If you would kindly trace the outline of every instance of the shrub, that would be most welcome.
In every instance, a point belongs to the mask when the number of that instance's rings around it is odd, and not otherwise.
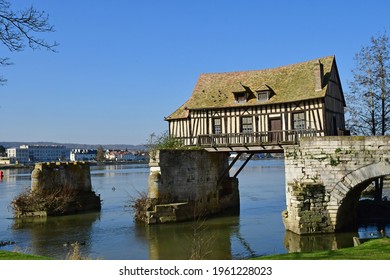
[[[65,186],[46,190],[38,190],[34,191],[28,190],[24,191],[11,201],[11,206],[15,212],[25,212],[46,211],[52,215],[56,215],[63,214],[73,207],[79,207],[77,200],[78,192],[74,189],[70,187]]]

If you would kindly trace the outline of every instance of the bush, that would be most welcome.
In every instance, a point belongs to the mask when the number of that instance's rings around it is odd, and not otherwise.
[[[60,187],[47,190],[37,190],[35,191],[27,190],[18,195],[16,198],[11,201],[11,206],[15,212],[26,212],[45,211],[53,215],[58,215],[63,214],[76,206],[79,207],[77,200],[78,192],[70,187]]]
[[[146,216],[147,218],[146,212],[152,209],[156,202],[155,199],[152,199],[148,198],[147,193],[143,192],[138,193],[139,197],[130,199],[130,205],[134,210],[134,217],[136,221],[145,222],[146,222]]]
[[[157,135],[154,133],[151,134],[149,139],[148,141],[148,145],[149,151],[164,149],[176,149],[184,147],[183,142],[180,140],[169,135],[168,131],[165,131],[165,132],[159,135]]]

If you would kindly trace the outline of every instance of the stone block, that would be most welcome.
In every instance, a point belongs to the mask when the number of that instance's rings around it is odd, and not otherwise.
[[[351,190],[342,183],[340,182],[336,184],[335,189],[334,191],[338,191],[338,193],[343,195],[344,196]]]
[[[330,205],[328,204],[326,208],[328,211],[333,212],[333,211],[337,212],[340,206],[338,205]]]
[[[331,220],[332,221],[336,221],[337,215],[337,213],[329,213],[329,217]]]

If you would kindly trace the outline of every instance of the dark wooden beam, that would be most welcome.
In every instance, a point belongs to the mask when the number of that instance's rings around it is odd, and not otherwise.
[[[236,178],[242,170],[253,156],[255,153],[251,153],[240,168],[238,170],[233,177]]]
[[[226,168],[221,176],[218,180],[217,182],[217,186],[219,186],[222,181],[226,176],[229,172],[232,167],[233,167],[236,162],[240,157],[242,153],[243,152],[239,152],[228,167]]]

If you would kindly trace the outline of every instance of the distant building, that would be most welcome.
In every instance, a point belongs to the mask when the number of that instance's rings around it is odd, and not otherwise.
[[[113,150],[111,151],[107,151],[105,155],[105,157],[107,160],[114,161],[130,161],[139,160],[138,156],[134,154],[134,153],[130,151],[117,150]]]
[[[0,155],[0,164],[7,165],[11,164],[11,162],[9,158],[7,157],[1,157]]]
[[[28,163],[29,161],[29,152],[27,149],[19,147],[20,148],[10,148],[6,149],[6,151],[7,155],[10,160],[11,163]]]
[[[28,163],[45,162],[61,161],[65,161],[69,159],[68,152],[67,148],[62,145],[22,145],[17,148],[8,148],[6,151],[8,157],[12,163],[19,163],[24,164]]]
[[[70,161],[89,161],[96,160],[97,152],[97,150],[89,149],[72,149],[70,153]]]

